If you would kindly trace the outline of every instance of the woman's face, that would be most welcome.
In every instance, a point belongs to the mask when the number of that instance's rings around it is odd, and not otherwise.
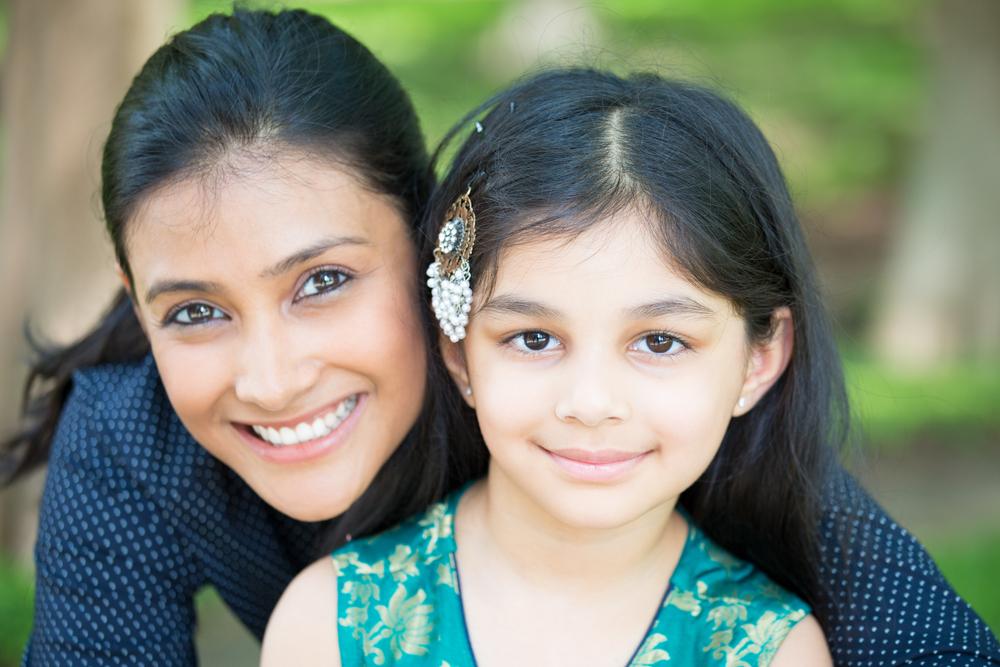
[[[180,419],[198,442],[243,478],[270,505],[299,520],[319,520],[339,515],[363,492],[415,422],[423,401],[426,361],[416,300],[416,259],[403,216],[389,198],[366,189],[348,171],[308,158],[289,155],[265,161],[237,157],[213,175],[178,182],[151,194],[130,221],[127,249],[132,271],[134,300],[169,398]]]

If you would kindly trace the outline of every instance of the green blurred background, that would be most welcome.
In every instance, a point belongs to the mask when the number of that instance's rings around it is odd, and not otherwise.
[[[621,71],[652,70],[717,86],[745,105],[772,141],[786,171],[821,274],[839,334],[860,436],[845,460],[890,512],[923,541],[951,582],[994,629],[1000,627],[1000,436],[1000,180],[1000,4],[992,0],[919,1],[915,0],[630,0],[594,2],[488,0],[476,1],[357,1],[291,3],[326,15],[363,41],[396,73],[413,96],[431,146],[468,109],[519,74],[543,63],[581,63]],[[22,289],[20,299],[1,304],[9,336],[16,339],[24,312],[66,338],[85,327],[106,301],[112,284],[111,258],[97,232],[91,246],[90,282],[66,271],[56,249],[51,262],[19,263],[11,253],[3,277]],[[30,519],[38,497],[38,478],[2,495],[4,556],[0,561],[0,665],[14,664],[31,624]],[[148,32],[153,38],[112,55],[121,70],[101,100],[105,114],[84,126],[77,160],[88,175],[78,187],[89,198],[70,224],[98,229],[94,167],[113,107],[138,64],[167,34],[231,3],[166,0]],[[0,239],[26,241],[11,231],[30,202],[14,202],[22,159],[14,145],[32,104],[46,106],[44,79],[34,83],[5,94],[3,125],[5,200]],[[199,651],[204,664],[245,664],[255,659],[257,647],[209,590],[199,600]],[[15,25],[43,32],[67,5],[47,0],[53,14],[24,21],[25,2],[8,1],[0,12],[5,78],[15,77],[15,40],[20,39],[19,67],[45,68],[47,41],[10,33]],[[113,41],[124,20],[103,8],[108,21],[74,22],[97,40]],[[65,290],[66,278],[83,285],[70,306],[31,290],[40,279]],[[24,368],[16,351],[5,362],[14,388]],[[14,392],[0,396],[6,428],[13,423]],[[57,232],[39,232],[33,227],[38,248],[59,243]],[[156,3],[125,3],[130,21]],[[79,245],[64,257],[66,265],[78,261]],[[97,95],[82,84],[76,94]]]

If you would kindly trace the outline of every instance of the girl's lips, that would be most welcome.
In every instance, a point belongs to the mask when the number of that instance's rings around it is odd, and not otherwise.
[[[359,419],[367,402],[367,394],[357,394],[356,404],[348,415],[331,431],[325,435],[299,444],[279,446],[272,445],[256,436],[249,425],[233,424],[236,431],[246,444],[260,457],[270,462],[281,463],[296,463],[317,458],[337,448],[348,438]]]
[[[546,453],[561,469],[577,480],[591,482],[609,482],[618,479],[639,465],[651,451],[639,452],[630,452],[618,450],[597,450],[565,449],[553,450],[543,449]]]

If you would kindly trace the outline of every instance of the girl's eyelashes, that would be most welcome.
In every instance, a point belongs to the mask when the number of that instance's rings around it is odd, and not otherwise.
[[[560,344],[559,340],[550,334],[537,330],[519,332],[507,338],[503,342],[504,344],[511,347],[518,352],[525,354],[531,354],[553,350]]]
[[[641,353],[659,357],[666,357],[673,356],[689,349],[688,345],[678,337],[672,334],[664,332],[653,332],[644,335],[633,342],[629,347],[630,350],[636,351]]]
[[[350,280],[351,276],[342,270],[329,267],[324,267],[315,271],[308,276],[296,293],[292,301],[297,302],[305,298],[317,296],[336,290]]]
[[[678,336],[665,332],[653,332],[645,334],[634,341],[629,345],[628,349],[646,355],[662,358],[675,356],[689,349],[689,345]],[[520,331],[504,339],[501,344],[510,347],[521,354],[534,354],[553,351],[563,346],[562,342],[552,334],[539,330]]]
[[[187,327],[201,325],[217,320],[230,319],[221,309],[202,302],[193,302],[178,306],[168,312],[162,323],[163,326],[177,325]]]

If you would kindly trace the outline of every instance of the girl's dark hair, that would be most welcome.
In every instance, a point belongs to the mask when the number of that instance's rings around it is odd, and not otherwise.
[[[425,266],[449,205],[469,187],[477,219],[476,240],[470,264],[476,290],[490,290],[502,249],[539,238],[570,237],[622,210],[635,209],[650,216],[652,230],[674,262],[697,284],[728,299],[746,321],[749,339],[762,342],[773,333],[772,315],[778,307],[789,307],[794,325],[794,349],[788,369],[751,411],[731,421],[717,456],[699,480],[680,499],[698,525],[725,548],[761,567],[772,579],[804,598],[822,619],[827,598],[818,578],[819,536],[823,497],[834,454],[847,433],[848,414],[841,367],[809,254],[777,160],[759,129],[738,106],[706,88],[642,73],[626,78],[586,68],[542,72],[499,94],[474,111],[448,135],[443,146],[477,117],[482,129],[464,141],[428,207],[422,252]]]
[[[177,180],[207,176],[226,165],[227,157],[241,151],[262,160],[288,149],[345,167],[372,191],[392,196],[407,219],[416,225],[434,182],[418,120],[409,98],[395,77],[362,44],[323,18],[300,10],[272,12],[237,9],[230,15],[215,14],[175,36],[153,54],[138,73],[115,114],[102,160],[102,200],[107,229],[122,269],[131,276],[126,245],[133,214],[151,192]],[[77,369],[99,364],[134,361],[148,353],[148,344],[123,290],[96,329],[64,349],[41,350],[24,389],[25,427],[4,445],[4,466],[9,480],[46,461],[54,428],[71,386],[71,374]],[[397,483],[390,489],[371,489],[350,512],[354,520],[343,522],[339,532],[356,534],[418,509],[440,491],[447,452],[440,435],[444,429],[433,409],[428,411],[393,458],[393,469],[408,465],[407,474],[384,473]],[[418,454],[414,443],[429,444]]]

